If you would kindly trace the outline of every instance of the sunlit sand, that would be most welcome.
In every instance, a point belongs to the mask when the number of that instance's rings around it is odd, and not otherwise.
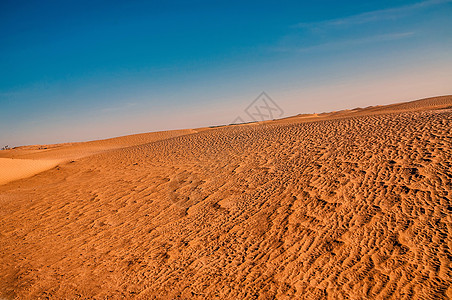
[[[443,299],[452,297],[450,264],[452,193],[452,95],[387,106],[379,106],[313,115],[301,115],[283,119],[252,124],[151,133],[83,143],[21,147],[0,152],[0,286],[1,297],[8,299],[75,299],[79,298],[198,299]]]

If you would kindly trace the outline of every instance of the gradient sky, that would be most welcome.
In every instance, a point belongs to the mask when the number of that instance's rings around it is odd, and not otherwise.
[[[90,140],[150,131],[228,124],[239,116],[247,122],[244,110],[263,90],[284,110],[286,116],[398,102],[439,95],[452,94],[452,0],[401,1],[234,1],[4,1],[0,2],[0,144],[13,146]]]

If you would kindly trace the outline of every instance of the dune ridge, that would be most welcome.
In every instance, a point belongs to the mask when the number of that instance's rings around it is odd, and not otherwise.
[[[452,297],[451,249],[452,245],[452,174],[451,170],[452,156],[452,95],[393,105],[330,113],[306,118],[298,116],[270,122],[175,132],[155,138],[144,135],[147,139],[120,144],[110,141],[103,150],[92,152],[93,146],[87,147],[86,154],[72,160],[71,147],[81,150],[82,145],[60,147],[42,153],[32,149],[17,149],[1,155],[26,158],[63,157],[70,160],[39,174],[0,186],[0,296],[7,299],[58,298],[217,299],[447,299]]]
[[[9,150],[0,151],[0,169],[2,172],[0,175],[0,185],[16,180],[23,179],[40,173],[55,167],[61,163],[65,163],[88,156],[116,149],[149,143],[182,135],[197,132],[196,130],[189,129],[187,130],[180,130],[156,132],[132,135],[102,140],[76,143],[71,143],[44,145],[34,145],[17,147],[13,149]]]

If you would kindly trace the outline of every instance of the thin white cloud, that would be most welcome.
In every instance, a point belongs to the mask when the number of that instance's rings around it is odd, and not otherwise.
[[[401,32],[397,33],[394,33],[378,35],[373,36],[354,39],[349,39],[332,42],[325,43],[311,46],[303,47],[282,47],[272,49],[276,52],[308,52],[313,51],[344,48],[353,46],[357,46],[365,44],[375,43],[389,41],[402,40],[400,39],[410,38],[416,34],[413,32]]]
[[[300,23],[293,26],[296,28],[306,28],[308,29],[321,28],[342,26],[353,25],[357,25],[385,20],[395,19],[399,19],[407,14],[420,9],[424,8],[448,3],[452,3],[452,0],[425,0],[427,1],[419,2],[414,4],[393,8],[372,11],[359,14],[343,18],[332,19],[323,21],[316,22]]]

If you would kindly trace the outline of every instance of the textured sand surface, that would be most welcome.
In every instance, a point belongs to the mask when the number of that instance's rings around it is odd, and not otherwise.
[[[407,103],[314,115],[301,115],[271,122],[206,129],[149,134],[88,143],[26,147],[1,153],[3,158],[67,159],[55,168],[0,186],[0,297],[7,299],[76,299],[80,298],[115,299],[119,298],[160,299],[447,299],[452,297],[451,249],[452,245],[452,95]]]

